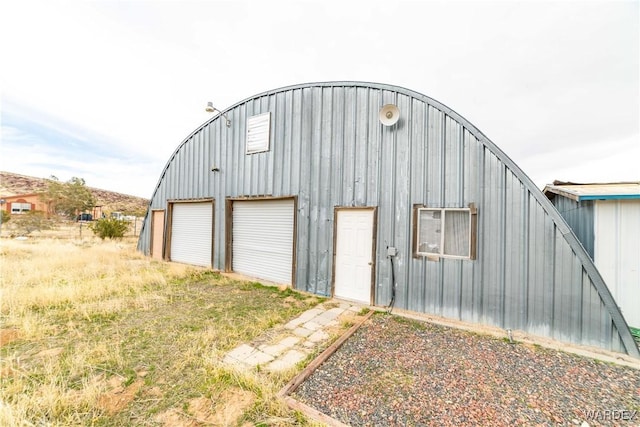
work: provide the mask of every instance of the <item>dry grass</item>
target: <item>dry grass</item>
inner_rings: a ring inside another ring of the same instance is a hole
[[[228,279],[204,269],[154,261],[136,253],[134,239],[117,242],[95,240],[41,239],[21,241],[3,239],[0,243],[1,292],[0,343],[0,425],[153,425],[176,426],[261,424],[266,425],[295,425],[306,422],[275,398],[277,391],[295,372],[280,374],[238,372],[220,363],[223,353],[318,303],[319,299],[291,291]]]

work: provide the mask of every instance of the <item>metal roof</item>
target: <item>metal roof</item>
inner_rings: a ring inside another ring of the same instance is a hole
[[[544,194],[551,199],[557,194],[577,201],[592,200],[609,200],[632,199],[640,199],[640,182],[599,183],[586,183],[582,184],[567,182],[560,182],[556,181],[554,184],[545,186],[544,190]]]

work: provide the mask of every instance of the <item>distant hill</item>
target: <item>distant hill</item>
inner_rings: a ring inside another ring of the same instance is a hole
[[[149,200],[142,198],[87,186],[92,193],[96,201],[96,205],[101,206],[103,212],[108,213],[118,211],[128,214],[139,213],[145,212],[148,206]],[[27,176],[9,172],[0,171],[0,196],[8,196],[37,193],[44,191],[47,186],[48,179]]]

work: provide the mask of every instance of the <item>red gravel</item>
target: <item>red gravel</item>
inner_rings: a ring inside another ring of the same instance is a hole
[[[334,354],[307,379],[291,396],[296,399],[344,423],[354,426],[472,426],[640,425],[640,370],[611,364],[541,347],[509,342],[501,339],[379,313],[372,317]]]

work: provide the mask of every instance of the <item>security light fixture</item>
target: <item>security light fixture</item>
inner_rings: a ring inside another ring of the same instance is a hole
[[[231,126],[231,122],[226,115],[219,110],[213,106],[212,102],[208,102],[205,110],[210,113],[216,112],[216,111],[225,118],[226,122],[226,126],[229,127]]]

